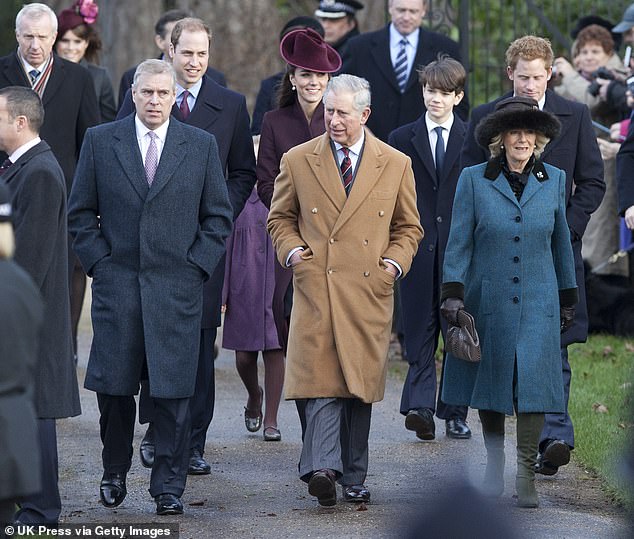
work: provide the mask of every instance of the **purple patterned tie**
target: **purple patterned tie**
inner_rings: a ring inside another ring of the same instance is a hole
[[[351,160],[349,156],[349,148],[343,147],[341,149],[342,153],[343,151],[344,157],[340,166],[342,177],[343,185],[347,196],[349,193],[352,182],[353,177],[352,170],[352,165]]]
[[[190,113],[190,111],[188,103],[188,97],[190,94],[187,89],[182,94],[182,99],[179,108],[181,115],[183,121],[186,120]]]
[[[151,187],[158,165],[158,151],[156,143],[157,134],[152,131],[148,131],[148,135],[150,138],[150,143],[147,150],[144,168],[145,168],[146,178],[147,182]]]
[[[0,176],[4,174],[13,164],[10,160],[10,159],[7,158],[0,166]]]

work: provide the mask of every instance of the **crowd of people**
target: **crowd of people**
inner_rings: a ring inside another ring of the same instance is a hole
[[[365,6],[356,0],[320,0],[313,15],[291,19],[280,32],[280,53],[287,69],[263,81],[251,121],[245,97],[227,88],[224,75],[209,65],[213,33],[205,22],[180,9],[164,13],[155,25],[155,42],[161,54],[123,73],[116,107],[113,86],[99,62],[98,5],[92,0],[78,0],[57,15],[43,3],[26,4],[15,17],[17,49],[0,59],[0,150],[7,156],[0,168],[0,318],[3,326],[0,416],[10,415],[10,434],[0,433],[10,466],[1,469],[0,521],[55,526],[61,517],[55,420],[81,414],[77,378],[77,330],[88,275],[91,279],[93,336],[84,385],[98,396],[103,473],[98,488],[101,504],[114,509],[126,500],[136,417],[147,426],[138,452],[143,465],[151,470],[149,490],[159,515],[182,514],[187,475],[209,475],[204,445],[214,412],[216,337],[224,315],[222,347],[236,352],[236,368],[247,392],[244,426],[270,443],[283,440],[277,416],[281,398],[295,401],[303,433],[298,475],[321,506],[336,505],[338,482],[344,502],[370,502],[367,480],[372,403],[383,400],[393,319],[398,312],[408,367],[400,405],[405,428],[421,440],[436,439],[436,417],[444,421],[447,437],[469,440],[468,408],[478,409],[488,459],[481,492],[494,498],[504,495],[505,416],[517,416],[517,506],[534,508],[540,504],[534,474],[553,475],[568,462],[576,441],[568,407],[571,378],[568,345],[586,341],[594,298],[586,296],[586,279],[610,278],[609,285],[631,290],[627,253],[634,228],[634,127],[628,120],[634,100],[633,66],[621,62],[614,36],[634,46],[634,3],[617,26],[596,17],[583,18],[575,31],[570,60],[555,58],[549,40],[528,34],[511,42],[503,60],[513,90],[470,111],[465,92],[467,75],[455,41],[420,27],[430,6],[428,0],[389,0],[390,23],[375,32],[361,33],[355,14]],[[482,351],[479,363],[446,352],[438,381],[435,358],[439,340],[467,314],[473,315]],[[24,445],[37,448],[27,466],[21,452]],[[264,388],[258,374],[258,354],[264,362]]]

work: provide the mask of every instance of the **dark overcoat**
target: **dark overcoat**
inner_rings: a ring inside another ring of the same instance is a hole
[[[585,105],[573,102],[559,96],[550,90],[546,90],[544,110],[555,115],[561,123],[561,133],[547,145],[541,157],[543,161],[563,170],[566,175],[566,217],[571,233],[572,244],[575,261],[576,279],[579,284],[579,297],[573,327],[560,336],[562,345],[566,346],[574,342],[584,342],[587,338],[588,319],[585,296],[583,261],[581,255],[581,239],[591,215],[601,203],[605,189],[603,177],[603,163],[588,109]],[[509,93],[498,99],[475,108],[472,112],[461,156],[461,168],[485,162],[490,154],[478,145],[474,135],[475,128],[482,118],[493,112],[497,102],[513,95]]]
[[[102,123],[113,121],[117,113],[117,108],[115,103],[114,90],[110,79],[106,69],[98,65],[88,62],[83,58],[79,64],[86,68],[89,72],[93,81],[94,86],[99,108]]]
[[[616,166],[617,166],[616,175],[618,198],[618,208],[619,214],[623,216],[625,212],[629,207],[634,206],[634,122],[630,122],[628,134],[617,155]]]
[[[448,404],[465,405],[512,415],[514,410],[514,386],[516,382],[517,413],[563,412],[565,408],[560,352],[559,291],[576,288],[573,256],[566,216],[565,192],[566,180],[564,172],[549,165],[535,164],[519,203],[502,171],[490,173],[487,162],[463,170],[458,183],[443,269],[443,283],[463,284],[465,309],[474,316],[481,344],[482,358],[480,363],[471,363],[447,354],[444,372],[442,398]]]
[[[42,99],[45,112],[44,120],[40,130],[40,137],[48,143],[64,174],[67,192],[69,193],[85,130],[100,123],[100,115],[92,79],[88,71],[79,65],[65,60],[54,54],[53,65]],[[7,56],[0,58],[0,88],[11,86],[32,87],[15,51]],[[0,152],[0,160],[4,161],[6,155]]]
[[[249,120],[245,97],[220,85],[205,75],[195,106],[184,123],[197,127],[215,136],[222,168],[225,173],[229,196],[233,209],[234,220],[238,217],[255,184],[255,157],[252,140],[249,129]],[[224,278],[224,257],[215,269],[210,279],[205,282],[203,289],[203,309],[202,328],[215,328],[221,325],[221,297]],[[136,111],[129,91],[118,115],[118,120]],[[172,110],[172,116],[182,122],[182,117],[179,109],[175,104]]]
[[[458,44],[446,36],[421,28],[417,50],[404,93],[400,93],[390,55],[389,36],[389,25],[384,28],[373,32],[364,33],[348,41],[344,53],[341,72],[363,77],[370,83],[373,105],[372,112],[367,123],[373,134],[385,142],[391,131],[403,125],[416,121],[425,110],[421,89],[418,80],[417,69],[437,59],[438,53],[445,53],[459,61],[460,57]],[[469,105],[466,96],[456,109],[456,113],[465,121],[468,116]]]
[[[92,319],[94,335],[85,382],[86,389],[113,395],[131,395],[137,392],[143,364],[146,358],[151,396],[161,398],[186,398],[193,393],[198,360],[203,280],[210,276],[224,252],[224,242],[231,230],[231,208],[214,137],[203,131],[171,119],[154,182],[148,187],[136,136],[134,115],[87,131],[69,204],[69,225],[74,238],[73,246],[86,272],[92,277]]]
[[[66,191],[63,173],[48,144],[42,141],[21,156],[2,176],[12,194],[16,250],[14,256],[15,261],[30,274],[40,291],[44,301],[44,313],[46,322],[42,328],[35,381],[36,409],[40,418],[61,418],[79,415],[81,411],[71,332],[68,269],[68,245]]]
[[[419,357],[424,341],[434,300],[438,303],[438,290],[451,219],[454,196],[458,178],[460,174],[459,159],[466,128],[466,124],[455,115],[448,140],[443,168],[438,177],[432,154],[424,115],[415,122],[404,126],[391,133],[388,143],[411,158],[415,181],[417,200],[417,207],[425,234],[412,263],[410,271],[400,282],[402,311],[405,337],[408,356],[415,360]],[[439,279],[434,285],[434,270]],[[444,319],[440,317],[444,333]]]
[[[260,88],[256,97],[256,101],[254,106],[251,124],[251,133],[253,136],[261,134],[262,125],[264,114],[269,111],[274,110],[278,108],[278,103],[277,92],[286,72],[281,71],[261,81]]]
[[[38,450],[38,433],[34,397],[34,385],[39,339],[39,331],[42,326],[44,307],[38,289],[25,271],[12,261],[0,259],[0,426],[0,501],[37,493],[40,489],[40,458]]]

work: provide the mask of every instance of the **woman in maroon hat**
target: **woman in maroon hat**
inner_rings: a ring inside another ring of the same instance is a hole
[[[94,25],[97,19],[98,7],[93,0],[76,0],[72,7],[61,11],[58,16],[58,30],[55,45],[55,52],[61,57],[67,60],[84,66],[91,74],[99,104],[102,122],[107,122],[115,119],[117,110],[115,104],[113,88],[106,70],[98,65],[99,61],[98,55],[102,46],[100,37]]]
[[[338,53],[313,29],[305,28],[289,32],[280,42],[280,54],[287,63],[287,68],[278,93],[278,109],[266,113],[263,119],[256,170],[258,195],[266,207],[270,208],[275,179],[280,171],[280,161],[283,154],[293,147],[325,133],[323,94],[332,73],[339,70],[342,62]],[[275,263],[275,289],[273,299],[273,311],[280,344],[285,351],[288,337],[288,318],[290,314],[291,295],[289,289],[293,272]],[[258,387],[248,388],[251,403],[258,403]],[[303,428],[302,403],[296,400]],[[268,426],[265,414],[264,427]],[[280,369],[285,368],[282,361]]]

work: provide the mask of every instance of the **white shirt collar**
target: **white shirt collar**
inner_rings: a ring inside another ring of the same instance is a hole
[[[194,100],[196,100],[200,91],[202,84],[202,76],[193,86],[187,89],[189,93],[193,96]],[[184,87],[177,83],[176,85],[177,89],[176,94],[178,98],[181,95],[185,89]]]
[[[26,61],[22,55],[18,51],[18,56],[23,65],[26,72],[28,74],[34,69],[41,73],[45,70],[51,58],[53,53],[50,54],[47,60],[46,60],[38,67],[33,66]]]
[[[138,116],[135,113],[135,125],[137,137],[138,139],[142,139],[151,130],[142,123]],[[164,143],[166,139],[166,136],[169,124],[169,117],[166,122],[157,128],[153,130],[161,142]]]
[[[365,131],[366,130],[362,129],[362,134],[359,140],[351,146],[347,147],[350,151],[350,152],[358,156],[361,152],[363,145],[365,137]],[[335,148],[337,152],[344,146],[339,143],[334,141]]]
[[[29,141],[18,148],[9,156],[9,160],[13,163],[16,163],[19,158],[32,148],[41,142],[40,136],[36,136],[35,138]]]
[[[429,114],[427,111],[425,114],[425,121],[428,133],[432,133],[435,128],[439,126],[442,127],[449,133],[453,124],[454,120],[454,116],[453,111],[447,120],[441,124],[438,124],[429,118]]]

